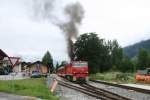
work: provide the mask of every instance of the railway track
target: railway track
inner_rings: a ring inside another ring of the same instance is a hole
[[[105,90],[92,86],[88,84],[80,84],[79,86],[71,84],[71,83],[60,81],[58,81],[58,84],[62,85],[62,86],[70,88],[78,91],[90,96],[94,97],[98,99],[105,100],[131,100],[131,99],[124,97],[121,96],[117,94],[109,92]]]
[[[146,89],[139,88],[128,86],[118,84],[107,82],[94,80],[89,80],[93,82],[102,84],[112,86],[121,88],[129,90],[131,90],[142,93],[146,94],[150,94],[150,90],[146,90]]]
[[[101,95],[102,93],[102,95],[112,99],[113,100],[131,100],[131,99],[121,96],[115,93],[113,93],[109,91],[103,90],[105,89],[98,88],[89,84],[81,84],[81,86],[91,90],[94,91],[95,91],[99,94]]]

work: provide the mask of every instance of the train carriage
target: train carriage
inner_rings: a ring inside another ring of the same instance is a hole
[[[82,80],[87,81],[88,79],[88,63],[85,61],[72,61],[72,62],[68,64],[64,64],[66,65],[60,67],[57,71],[57,74],[60,76],[64,77],[69,80],[74,81],[81,81]]]

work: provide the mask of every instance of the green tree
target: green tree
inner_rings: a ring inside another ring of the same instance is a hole
[[[138,53],[137,64],[138,69],[142,69],[147,67],[149,63],[149,55],[147,51],[145,50],[147,49],[141,48]]]
[[[119,45],[117,41],[118,40],[114,40],[112,41],[108,41],[107,45],[109,50],[110,59],[110,63],[112,63],[110,65],[114,68],[112,69],[118,70],[121,65],[121,64],[123,57],[123,53],[122,49]]]
[[[131,60],[131,61],[133,65],[133,72],[136,72],[137,68],[137,57],[136,57],[132,59]]]
[[[53,64],[53,60],[51,55],[49,51],[47,51],[43,57],[42,59],[42,63],[46,65],[48,67],[49,73],[51,72],[52,73],[54,69]]]
[[[58,62],[56,64],[56,72],[57,70],[60,66]]]
[[[85,33],[87,34],[83,34],[79,37],[74,45],[74,49],[75,59],[76,60],[88,61],[89,67],[90,74],[91,73],[102,72],[109,69],[110,66],[107,64],[109,64],[108,61],[109,56],[108,55],[108,50],[106,46],[104,46],[104,40],[102,39],[98,39],[100,38],[96,35],[98,34],[92,33]]]
[[[133,72],[134,70],[134,66],[131,60],[127,57],[123,57],[121,64],[119,67],[119,70],[123,72],[130,72],[128,71],[132,72],[131,71]]]
[[[150,54],[148,54],[148,66],[146,67],[150,67]]]

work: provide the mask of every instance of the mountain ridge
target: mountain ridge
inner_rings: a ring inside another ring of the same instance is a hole
[[[123,49],[123,53],[130,58],[136,57],[140,48],[144,48],[145,49],[150,53],[150,39],[146,39],[148,40],[143,40],[132,45],[124,47]]]

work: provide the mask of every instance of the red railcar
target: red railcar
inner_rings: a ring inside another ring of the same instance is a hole
[[[68,79],[69,80],[75,81],[79,80],[83,80],[87,81],[88,79],[88,63],[85,61],[72,61],[72,62],[68,64],[64,64],[66,65],[60,67],[57,71],[57,74],[60,76],[62,76]]]

